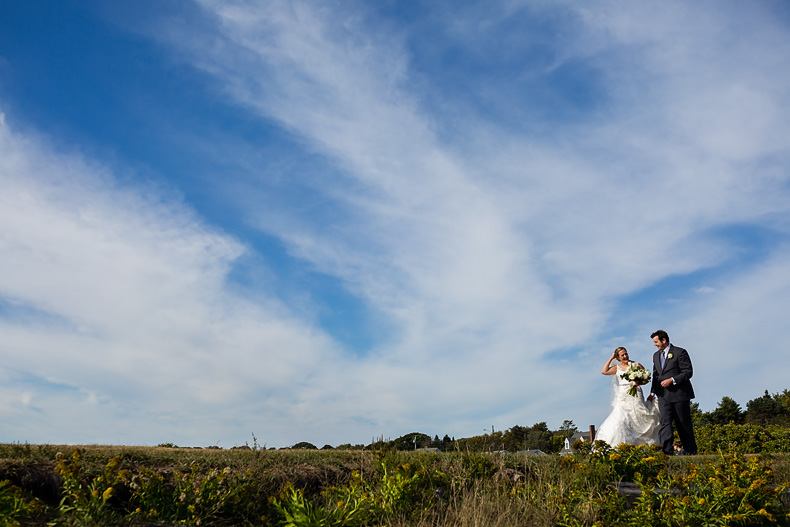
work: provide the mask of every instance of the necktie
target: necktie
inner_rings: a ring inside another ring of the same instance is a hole
[[[661,364],[662,369],[663,369],[666,363],[667,358],[667,354],[668,352],[666,348],[662,353],[662,357]]]

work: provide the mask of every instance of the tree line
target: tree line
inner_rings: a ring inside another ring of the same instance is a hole
[[[546,422],[539,422],[529,427],[516,425],[506,430],[495,430],[493,426],[491,432],[467,438],[456,439],[445,434],[442,438],[418,432],[412,432],[392,440],[378,439],[367,445],[343,444],[333,448],[340,449],[353,449],[378,450],[390,448],[402,451],[425,449],[435,449],[442,451],[498,452],[502,451],[513,452],[539,450],[545,453],[556,453],[562,449],[566,438],[572,437],[578,430],[572,420],[565,420],[558,430],[550,430]],[[701,410],[698,403],[691,403],[692,419],[695,427],[714,425],[744,424],[764,427],[775,426],[790,428],[790,390],[786,389],[779,393],[771,394],[766,390],[764,394],[747,402],[745,410],[731,397],[724,396],[713,411],[707,412]],[[305,442],[300,442],[290,448],[295,449],[318,449],[315,445]],[[333,449],[331,445],[326,445],[321,449]]]
[[[516,425],[506,430],[495,430],[493,426],[491,433],[456,440],[446,434],[441,438],[437,435],[432,436],[419,432],[412,432],[392,440],[378,439],[367,445],[340,444],[336,449],[355,449],[376,450],[393,449],[401,451],[431,449],[442,451],[451,451],[494,452],[501,451],[514,452],[532,450],[540,450],[546,453],[560,451],[566,438],[570,437],[578,430],[571,420],[566,420],[558,431],[551,431],[546,422],[539,422],[530,427]],[[316,445],[306,442],[301,442],[289,448],[294,449],[317,449]],[[326,445],[321,449],[332,449],[331,445]]]
[[[709,412],[700,411],[698,403],[692,403],[692,419],[695,426],[708,425],[747,424],[762,426],[776,425],[783,427],[790,427],[790,390],[785,389],[780,393],[771,394],[766,390],[764,394],[747,402],[745,411],[732,397],[724,396],[713,411]]]

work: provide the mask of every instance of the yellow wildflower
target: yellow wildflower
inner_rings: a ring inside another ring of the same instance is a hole
[[[113,493],[113,489],[112,487],[108,487],[104,492],[102,495],[103,501],[106,501],[112,497]]]
[[[698,504],[700,505],[704,505],[706,502],[707,501],[703,498],[701,498],[698,500]]]

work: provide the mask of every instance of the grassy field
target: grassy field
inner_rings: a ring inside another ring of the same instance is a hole
[[[233,450],[142,447],[30,445],[7,444],[0,449],[0,525],[270,525],[311,526],[349,525],[426,526],[604,525],[790,525],[787,489],[790,482],[790,457],[786,454],[751,456],[728,454],[668,458],[647,448],[629,447],[583,452],[573,456],[498,455],[464,452],[424,453],[390,451],[306,450]],[[629,496],[617,491],[621,482],[632,482],[638,496]]]

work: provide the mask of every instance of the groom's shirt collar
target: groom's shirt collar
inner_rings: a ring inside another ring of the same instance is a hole
[[[668,343],[666,347],[664,347],[661,351],[662,354],[667,353],[668,353],[669,348],[671,347],[671,343]]]

